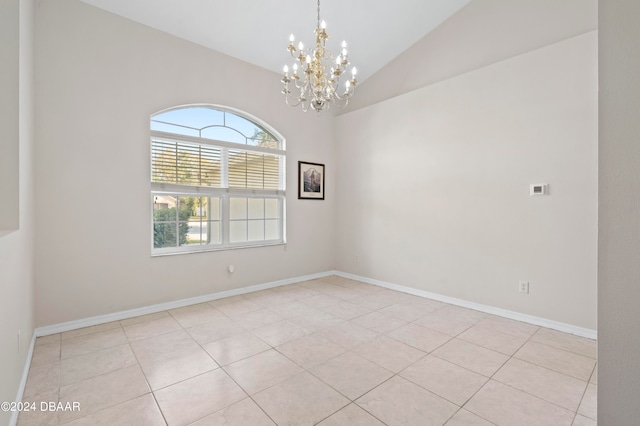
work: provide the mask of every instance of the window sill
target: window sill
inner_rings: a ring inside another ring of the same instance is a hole
[[[236,246],[215,247],[205,248],[194,250],[177,251],[157,252],[152,252],[150,257],[159,257],[190,254],[199,253],[216,252],[234,250],[247,249],[267,247],[282,246],[286,246],[288,243],[279,241],[278,242],[259,244]]]

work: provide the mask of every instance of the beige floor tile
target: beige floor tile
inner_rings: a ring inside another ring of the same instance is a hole
[[[131,366],[137,365],[137,360],[129,344],[109,348],[72,358],[62,360],[61,365],[61,379],[60,384],[63,386],[76,382]]]
[[[187,425],[246,398],[245,393],[221,368],[178,383],[154,392],[157,402],[169,426],[180,425]]]
[[[373,339],[379,335],[379,334],[367,329],[348,322],[345,322],[322,330],[317,333],[340,345],[348,349],[350,349],[362,343]]]
[[[215,307],[220,311],[226,315],[231,316],[239,315],[245,313],[260,309],[263,306],[250,300],[245,298],[244,300],[239,300],[228,303],[222,304]]]
[[[572,426],[597,426],[597,421],[593,419],[588,418],[578,414],[575,418],[573,423]]]
[[[329,284],[332,284],[323,280],[325,279],[311,279],[313,280],[309,280],[298,282],[297,285],[298,285],[305,288],[312,289],[317,292],[319,292],[321,288],[325,287]]]
[[[426,355],[426,353],[397,340],[382,335],[361,344],[352,349],[353,352],[381,366],[386,369],[395,373],[399,372]]]
[[[490,329],[473,326],[459,335],[457,337],[468,342],[511,356],[520,348],[525,344],[528,339],[527,337],[519,337],[503,333],[492,331]]]
[[[402,378],[395,376],[372,391],[368,393],[356,401],[358,405],[389,426],[403,425],[438,426],[442,425],[458,410],[457,406],[434,394]]]
[[[325,308],[334,305],[344,302],[342,299],[325,294],[321,294],[307,298],[301,300],[301,302],[306,304],[314,308],[319,309]]]
[[[100,350],[123,345],[128,343],[127,338],[122,328],[118,327],[110,330],[105,331],[62,340],[61,349],[61,358],[65,359],[87,354]]]
[[[224,367],[228,374],[248,393],[252,395],[276,384],[303,371],[299,366],[273,349],[234,363]]]
[[[238,315],[233,317],[234,321],[247,330],[251,330],[255,329],[278,322],[283,321],[285,318],[268,309],[259,309],[257,310]]]
[[[346,349],[322,336],[317,334],[311,334],[288,342],[275,348],[281,353],[302,367],[308,369],[327,361],[345,352]]]
[[[595,341],[336,276],[299,283],[37,338],[23,399],[39,402],[81,402],[81,412],[44,412],[22,413],[17,424],[45,426],[63,424],[164,424],[166,418],[170,424],[233,424],[257,426],[281,424],[362,425],[516,425],[595,426],[597,413],[597,347]]]
[[[318,293],[314,291],[304,287],[295,285],[288,286],[283,286],[272,289],[279,293],[283,294],[293,300],[298,300],[303,299],[317,295]]]
[[[574,413],[570,411],[523,392],[491,380],[464,406],[467,410],[498,425],[545,426],[570,426],[574,417]]]
[[[218,368],[218,364],[209,356],[206,351],[199,347],[197,348],[188,348],[152,357],[140,359],[140,364],[150,386],[152,390],[157,390],[176,383]]]
[[[294,301],[294,302],[273,306],[267,308],[272,311],[285,318],[291,318],[299,316],[303,316],[310,313],[321,312],[300,301]]]
[[[264,341],[272,346],[278,346],[290,341],[311,333],[312,332],[304,328],[299,325],[287,320],[257,328],[251,332]]]
[[[35,407],[31,406],[29,411],[24,410],[20,412],[18,417],[17,426],[58,426],[58,416],[56,411],[41,410],[41,403],[45,403],[46,406],[49,402],[58,403],[58,389],[56,388],[55,390],[29,398],[23,398],[23,402],[27,402],[31,404],[35,403]],[[35,410],[31,410],[31,408],[35,408]]]
[[[136,341],[131,343],[131,347],[139,360],[156,357],[168,353],[184,349],[193,348],[198,348],[199,346],[191,336],[185,330],[179,330],[174,332],[147,339]]]
[[[334,294],[334,296],[342,299],[342,300],[354,302],[365,295],[367,294],[355,288],[349,287],[347,287],[342,291]]]
[[[355,284],[349,286],[350,289],[358,291],[365,294],[373,294],[378,293],[385,290],[385,288],[378,286],[359,282],[355,282]]]
[[[414,347],[425,352],[431,352],[451,339],[451,337],[433,330],[411,323],[397,329],[390,333],[388,333],[388,336]]]
[[[371,309],[346,301],[340,303],[323,308],[322,310],[334,316],[343,320],[348,320],[362,316],[371,312]]]
[[[415,322],[416,324],[450,336],[456,336],[463,332],[474,325],[483,318],[474,311],[462,308],[450,306],[445,307],[435,311],[424,316]]]
[[[362,297],[364,293],[346,287],[332,284],[323,289],[323,293],[331,296],[336,297],[342,300],[347,301]]]
[[[325,329],[344,323],[345,321],[326,312],[309,307],[307,313],[289,318],[290,321],[310,331],[319,331]]]
[[[49,364],[59,362],[61,359],[61,341],[56,342],[47,344],[43,344],[33,348],[34,349],[31,361],[31,366],[36,366]]]
[[[407,324],[407,321],[402,320],[386,314],[384,314],[378,311],[375,311],[359,317],[352,320],[352,322],[356,324],[382,334],[388,333],[402,326]]]
[[[98,412],[104,409],[146,394],[150,392],[149,388],[140,367],[136,365],[98,376],[60,388],[59,399],[61,403],[74,402],[79,403],[80,411],[67,411],[59,412],[59,418],[62,423]]]
[[[378,310],[397,303],[409,297],[407,294],[391,290],[384,289],[384,290],[352,300],[353,302],[374,310]]]
[[[211,323],[207,323],[192,327],[187,329],[187,331],[193,338],[196,341],[202,345],[226,338],[247,332],[245,331],[247,330],[230,319],[221,319]]]
[[[336,285],[348,287],[358,282],[356,281],[336,275],[330,275],[325,277],[320,278],[321,281],[331,284]]]
[[[413,295],[409,295],[407,298],[398,303],[398,304],[402,306],[418,308],[427,313],[435,311],[441,309],[445,307],[452,306],[445,303],[424,297]]]
[[[412,322],[417,320],[435,311],[435,309],[426,310],[422,308],[404,305],[402,303],[398,303],[384,308],[378,311],[385,314],[408,322]]]
[[[467,369],[488,377],[492,376],[510,357],[455,338],[432,353],[434,355]]]
[[[276,306],[280,304],[292,303],[295,299],[287,296],[286,294],[280,292],[280,293],[271,290],[268,294],[264,294],[254,298],[251,298],[250,300],[264,307],[272,306]]]
[[[530,341],[525,344],[513,357],[571,376],[584,381],[588,381],[592,373],[595,366],[595,361],[593,359]]]
[[[249,397],[239,402],[233,404],[190,425],[191,426],[245,426],[275,426],[275,424]]]
[[[352,352],[347,352],[309,370],[314,375],[353,401],[386,380],[393,376],[393,373],[367,360]]]
[[[96,413],[76,420],[67,424],[70,426],[109,426],[120,425],[153,426],[162,426],[166,424],[152,394],[147,394],[105,409]]]
[[[59,333],[51,335],[38,337],[37,336],[35,343],[35,347],[38,347],[42,345],[45,345],[53,343],[60,343],[61,339],[61,335],[62,334]]]
[[[464,409],[460,409],[444,426],[494,426],[494,424]]]
[[[595,359],[597,358],[597,342],[594,340],[544,328],[540,328],[531,338],[532,341],[550,346],[570,352],[580,355]]]
[[[505,318],[489,315],[481,320],[476,324],[476,328],[485,329],[490,332],[496,332],[522,338],[529,339],[532,335],[538,331],[539,327],[537,326]]]
[[[149,321],[165,318],[171,316],[167,311],[163,311],[134,317],[119,321],[122,327],[127,326],[138,324]]]
[[[222,339],[202,346],[214,359],[219,365],[226,365],[249,357],[265,351],[272,348],[259,338],[248,332]]]
[[[318,424],[318,426],[384,426],[384,424],[356,405],[352,403],[329,417]]]
[[[225,315],[207,303],[203,303],[201,304],[193,305],[171,310],[169,312],[173,317],[182,327],[186,328],[201,324],[215,321],[225,317]]]
[[[121,328],[120,322],[116,321],[97,325],[64,332],[61,335],[61,339],[64,340],[76,337],[84,336],[100,332]]]
[[[573,411],[577,410],[588,383],[563,374],[516,359],[512,358],[493,376],[493,379],[502,383],[523,391]]]
[[[488,378],[436,357],[432,356],[427,356],[412,365],[400,373],[402,377],[450,401],[459,406],[461,406],[469,400],[488,380]]]
[[[56,392],[60,386],[60,362],[42,365],[38,365],[30,367],[23,395],[23,400],[27,401],[37,396],[44,394],[48,394],[52,392]]]
[[[313,425],[347,405],[349,401],[337,392],[307,372],[303,372],[275,385],[255,395],[253,400],[279,425],[294,425],[298,426]]]
[[[123,327],[126,335],[130,342],[133,341],[149,338],[179,330],[182,328],[179,324],[173,317],[169,316],[169,317],[162,318],[145,322],[132,325],[128,325]]]
[[[584,395],[580,404],[577,412],[581,415],[592,419],[597,421],[597,385],[589,384]]]

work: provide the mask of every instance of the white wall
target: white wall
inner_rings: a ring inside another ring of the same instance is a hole
[[[640,386],[640,339],[638,331],[640,327],[639,307],[640,303],[640,208],[640,86],[637,79],[640,74],[640,57],[637,53],[640,34],[637,19],[640,14],[640,2],[599,1],[600,97],[599,188],[598,297],[598,324],[599,328],[598,359],[599,384],[598,389],[598,425],[636,425],[640,416],[640,406],[638,402],[638,390]]]
[[[36,14],[37,149],[36,154],[38,209],[37,218],[36,283],[37,326],[41,326],[333,269],[335,174],[331,116],[318,117],[284,106],[278,75],[111,14],[75,0],[41,2]],[[287,139],[287,246],[235,250],[150,258],[149,116],[161,109],[191,103],[208,103],[225,105],[243,110],[269,123]],[[327,163],[326,200],[322,202],[297,200],[297,160]],[[236,265],[233,276],[227,273],[228,264]]]
[[[338,117],[335,128],[338,164],[338,270],[591,329],[596,329],[597,147],[597,33],[593,31],[405,94]],[[529,184],[549,183],[551,194],[546,197],[529,197]],[[530,281],[530,295],[518,293],[518,280]]]
[[[19,210],[18,206],[19,194],[18,176],[19,132],[18,118],[19,86],[19,0],[0,0],[0,121],[2,132],[0,139],[0,198],[0,237],[19,228]]]
[[[33,6],[32,0],[2,0],[0,10],[0,28],[12,27],[20,31],[7,38],[0,39],[0,43],[10,42],[19,45],[19,55],[10,58],[0,56],[3,65],[12,64],[19,72],[19,80],[7,81],[7,74],[0,73],[0,92],[5,100],[10,99],[14,105],[7,115],[0,114],[0,128],[4,131],[15,127],[16,145],[19,149],[19,156],[12,158],[20,175],[10,182],[19,188],[19,196],[14,207],[19,211],[19,229],[0,236],[0,401],[15,401],[34,327],[33,278],[33,237],[34,233],[33,216],[34,207],[33,168]],[[8,424],[11,413],[0,411],[0,424]],[[2,195],[2,202],[12,200]],[[3,133],[2,140],[6,140],[7,134]],[[18,331],[22,333],[18,342]],[[12,13],[5,13],[10,9]]]

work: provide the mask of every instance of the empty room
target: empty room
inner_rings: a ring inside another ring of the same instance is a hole
[[[0,20],[0,282],[0,425],[568,425],[635,425],[640,415],[636,392],[640,382],[637,305],[640,300],[640,174],[640,98],[637,18],[640,4],[591,0],[491,0],[305,1],[0,0]]]

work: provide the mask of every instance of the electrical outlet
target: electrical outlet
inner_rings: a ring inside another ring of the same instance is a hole
[[[520,281],[519,284],[519,292],[525,294],[529,294],[529,282],[525,281]]]

